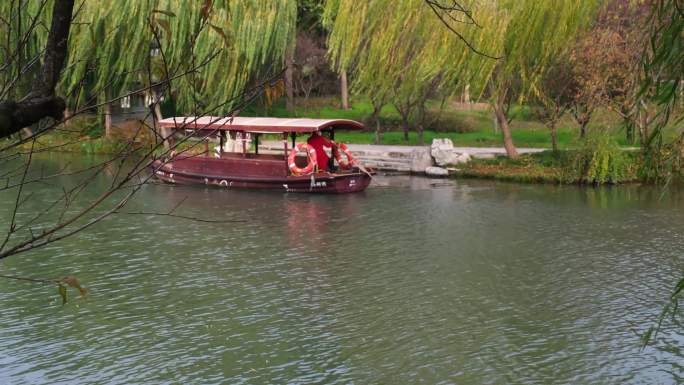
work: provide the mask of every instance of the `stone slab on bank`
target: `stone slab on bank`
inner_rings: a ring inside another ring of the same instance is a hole
[[[433,156],[431,146],[376,145],[364,144],[348,144],[347,146],[364,165],[385,171],[420,173],[425,173],[427,168],[433,166],[435,160]],[[487,147],[454,147],[442,152],[450,151],[452,156],[445,154],[445,162],[440,165],[465,163],[472,158],[494,158],[498,156],[506,156],[505,148]],[[542,152],[548,150],[543,148],[517,148],[518,152],[521,154]],[[454,162],[449,162],[451,158],[459,160]]]

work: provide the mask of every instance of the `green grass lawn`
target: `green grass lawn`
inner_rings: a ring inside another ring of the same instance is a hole
[[[448,138],[452,140],[455,146],[472,147],[502,147],[502,141],[501,134],[495,132],[491,129],[471,132],[446,132],[424,131],[424,143],[429,144],[435,138]],[[536,129],[522,128],[513,129],[513,135],[516,146],[521,147],[533,147],[550,148],[550,141],[548,132]],[[363,144],[370,144],[374,143],[375,137],[373,132],[352,132],[348,131],[336,133],[336,139],[345,142]],[[410,133],[408,143],[403,139],[403,132],[397,131],[389,131],[382,134],[382,144],[393,145],[418,145],[418,136],[415,132]],[[559,143],[562,148],[569,147],[574,140],[575,133],[570,129],[564,129],[559,132]]]
[[[440,112],[439,103],[433,102],[429,105],[433,118],[433,123],[424,133],[424,141],[427,145],[435,138],[450,138],[458,146],[489,147],[501,147],[502,140],[500,131],[494,131],[494,122],[491,111],[465,110],[458,110],[448,105]],[[348,119],[364,122],[370,129],[363,131],[351,132],[338,131],[335,139],[350,143],[373,144],[376,136],[372,129],[373,123],[368,121],[372,111],[371,103],[360,99],[353,103],[351,109],[345,111],[339,107],[339,101],[335,98],[311,98],[306,101],[297,98],[295,112],[291,114],[287,112],[283,103],[275,104],[269,108],[263,107],[253,107],[242,112],[243,116],[302,117],[333,119]],[[512,111],[513,118],[511,125],[515,145],[519,147],[528,147],[551,148],[550,133],[547,127],[535,119],[526,107],[514,107]],[[418,135],[414,132],[410,133],[408,142],[404,141],[400,116],[393,106],[387,105],[382,108],[380,118],[383,129],[381,144],[394,145],[418,145]],[[606,111],[600,111],[589,126],[589,130],[604,127],[611,127],[612,135],[621,146],[627,146],[618,118]],[[566,116],[560,122],[558,132],[558,142],[561,149],[577,147],[579,130],[570,117]]]

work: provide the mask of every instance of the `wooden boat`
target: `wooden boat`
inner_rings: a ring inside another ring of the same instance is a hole
[[[162,128],[176,130],[194,130],[193,134],[204,141],[204,151],[199,155],[186,152],[172,152],[170,157],[155,161],[152,167],[156,178],[168,183],[209,185],[232,189],[236,188],[280,190],[290,192],[335,193],[347,193],[363,191],[371,182],[371,173],[356,162],[350,161],[348,169],[333,171],[318,171],[315,166],[311,172],[303,174],[295,171],[301,171],[307,163],[312,161],[307,152],[294,151],[297,135],[309,135],[317,131],[327,133],[332,140],[336,129],[363,129],[362,123],[350,120],[264,118],[239,117],[225,118],[205,116],[207,117],[180,117],[163,119],[159,123]],[[282,149],[268,153],[259,153],[259,140],[264,135],[275,136],[282,141]],[[209,141],[219,141],[215,151],[210,151]],[[234,145],[232,151],[225,151],[229,141]],[[253,151],[250,153],[248,142],[253,139]]]

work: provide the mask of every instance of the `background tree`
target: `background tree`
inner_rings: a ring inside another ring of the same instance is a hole
[[[495,13],[490,2],[483,3],[474,9],[475,2],[462,2],[469,7],[456,9],[451,5],[436,3],[436,12],[429,3],[421,0],[398,2],[386,0],[376,0],[362,3],[346,0],[331,0],[326,3],[324,25],[331,30],[328,40],[330,61],[338,72],[351,74],[353,91],[368,96],[374,103],[374,110],[379,111],[378,101],[390,102],[396,107],[401,117],[406,140],[410,129],[417,128],[420,142],[427,110],[426,103],[431,96],[449,94],[461,83],[481,84],[493,67],[494,61],[480,54],[473,54],[464,41],[475,46],[489,41],[484,37],[495,31]],[[474,15],[484,20],[479,28],[471,20]],[[380,126],[376,123],[376,138],[380,137]],[[464,17],[465,23],[459,23],[457,17]],[[457,32],[464,40],[458,38],[450,28]],[[447,21],[449,28],[445,28],[443,20]]]
[[[602,63],[603,82],[606,106],[622,117],[624,125],[626,138],[628,143],[635,143],[636,131],[647,132],[648,109],[646,105],[642,103],[640,79],[644,76],[638,74],[645,69],[641,63],[646,53],[647,36],[646,31],[643,27],[648,13],[648,5],[643,2],[630,2],[614,0],[608,3],[599,16],[593,32],[600,47],[602,57],[595,57],[598,63]]]
[[[226,113],[234,108],[233,103],[252,80],[280,70],[272,63],[282,63],[288,45],[293,44],[296,18],[296,0],[257,2],[206,1],[195,3],[176,0],[135,1],[123,0],[118,2],[85,1],[80,4],[67,31],[69,38],[67,58],[62,76],[54,76],[57,94],[65,96],[54,100],[60,103],[49,108],[42,104],[39,110],[49,111],[51,116],[59,118],[66,107],[70,111],[96,108],[106,123],[110,115],[109,98],[139,89],[145,90],[153,123],[151,131],[162,140],[169,133],[160,133],[156,124],[161,117],[159,103],[162,98],[174,99],[178,114],[196,115],[196,111],[217,107],[217,113]],[[48,35],[44,28],[36,28],[49,20],[48,5],[54,0],[32,0],[27,2],[11,1],[0,5],[3,14],[13,16],[1,28],[16,39],[2,41],[14,67],[23,62],[26,66],[0,72],[0,78],[15,92],[26,92],[24,84],[12,82],[13,76],[22,79],[30,78],[38,66],[40,55]],[[170,94],[168,84],[161,86],[156,84],[175,77],[179,78],[173,83],[184,91]],[[31,26],[24,35],[26,39],[19,41],[22,26]],[[33,124],[35,120],[20,125]],[[55,5],[64,3],[56,0]]]
[[[160,75],[165,78],[184,71],[211,57],[216,56],[211,62],[189,76],[180,78],[177,85],[185,91],[174,95],[179,114],[190,114],[196,109],[206,108],[215,102],[229,100],[240,94],[252,79],[274,70],[272,63],[283,63],[286,51],[295,38],[296,4],[295,0],[255,2],[205,1],[199,3],[175,0],[137,1],[125,0],[126,4],[119,2],[101,3],[87,0],[78,14],[77,24],[71,37],[69,60],[61,85],[65,94],[74,96],[70,99],[75,105],[83,101],[76,98],[85,91],[95,92],[107,88],[113,94],[122,94],[137,84],[145,84],[150,69],[150,50],[153,46],[164,54],[156,57],[170,73]],[[228,102],[217,111],[223,113],[233,108]],[[86,72],[92,80],[92,84],[83,83]]]
[[[684,5],[681,0],[664,0],[653,2],[652,11],[649,15],[647,24],[650,43],[647,47],[643,66],[641,88],[638,94],[649,96],[649,101],[656,105],[657,109],[652,132],[649,133],[644,146],[645,159],[643,172],[646,179],[658,182],[668,182],[674,177],[681,174],[681,167],[684,163],[684,134],[682,130],[682,120],[684,115],[677,113],[681,106],[681,96],[684,90],[684,47],[681,42],[684,31]],[[678,295],[684,287],[684,278],[678,285],[672,297],[674,307]],[[673,126],[677,135],[670,139],[665,136],[667,126]]]
[[[559,121],[568,109],[572,107],[574,100],[574,96],[577,94],[574,73],[567,54],[560,54],[546,69],[539,83],[539,88],[535,89],[533,98],[534,106],[534,110],[539,119],[549,128],[550,133],[553,152],[558,152],[557,126]]]
[[[579,32],[588,27],[599,6],[600,1],[563,0],[554,2],[523,1],[499,2],[499,10],[508,21],[502,26],[504,30],[500,59],[493,74],[489,79],[491,92],[490,98],[495,115],[502,132],[504,146],[509,157],[514,158],[518,156],[512,137],[506,103],[513,101],[523,102],[537,90],[542,88],[541,83],[545,74],[553,64],[555,59],[575,40]],[[519,84],[517,91],[513,86]]]
[[[367,95],[375,93],[386,95],[397,105],[404,120],[422,106],[432,93],[451,93],[468,83],[474,95],[481,95],[487,90],[503,136],[503,142],[509,156],[517,156],[510,129],[507,105],[515,101],[522,102],[538,88],[542,75],[553,59],[572,42],[580,31],[588,26],[598,7],[598,1],[565,0],[557,2],[519,1],[468,1],[460,2],[412,0],[398,3],[382,0],[360,3],[346,0],[328,0],[323,18],[331,31],[329,39],[330,57],[337,70],[352,73],[354,81],[352,87],[355,91]],[[413,79],[413,84],[405,84],[408,78]]]
[[[311,94],[326,95],[340,93],[343,106],[347,99],[343,95],[346,91],[337,76],[331,69],[328,62],[326,45],[327,31],[322,27],[321,20],[323,9],[323,0],[305,0],[298,2],[297,34],[294,61],[294,80],[295,94],[308,99]]]
[[[572,116],[580,127],[580,138],[585,138],[587,134],[587,127],[596,109],[600,106],[605,104],[607,72],[606,68],[612,66],[612,61],[606,51],[606,47],[612,47],[611,34],[606,34],[593,27],[580,38],[570,54],[569,61],[572,69],[575,86],[571,109]]]

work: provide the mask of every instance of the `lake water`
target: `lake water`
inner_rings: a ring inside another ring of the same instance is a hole
[[[90,290],[88,297],[79,300],[70,289],[71,300],[63,307],[54,287],[0,278],[0,384],[105,384],[259,384],[263,383],[456,384],[672,384],[684,382],[684,327],[668,319],[654,343],[641,351],[639,335],[654,323],[674,284],[684,272],[684,192],[646,187],[590,188],[511,184],[471,180],[434,180],[416,177],[378,177],[365,193],[331,196],[221,190],[201,187],[146,186],[126,210],[163,212],[187,197],[176,213],[207,219],[246,220],[238,223],[206,223],[156,215],[117,215],[74,237],[0,262],[0,274],[40,277],[77,276]],[[57,187],[34,185],[28,189],[32,196],[24,211],[34,210],[59,191]],[[55,169],[73,159],[63,154],[38,158],[37,165]],[[0,193],[0,215],[3,232],[9,219],[12,194]],[[89,199],[108,182],[104,176],[82,195]],[[70,183],[67,176],[56,184]]]

